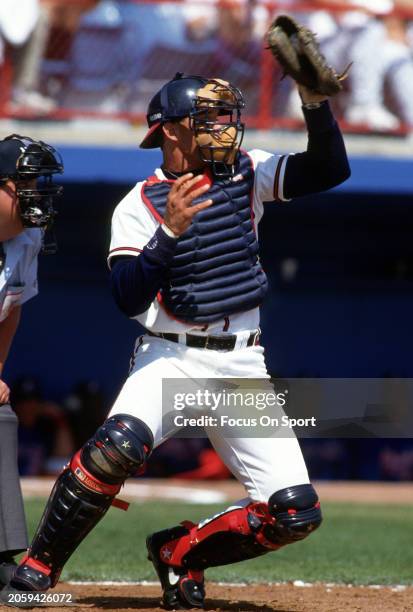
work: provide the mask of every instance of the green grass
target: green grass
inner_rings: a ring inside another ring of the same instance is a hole
[[[342,504],[328,504],[323,504],[324,522],[321,528],[304,541],[292,545],[254,560],[209,570],[207,576],[209,580],[239,582],[270,582],[295,580],[337,582],[360,584],[380,584],[411,583],[413,579],[413,531],[412,508],[408,506],[397,506]],[[66,566],[62,578],[82,580],[154,580],[156,577],[151,565],[146,559],[145,536],[153,531],[177,524],[184,519],[197,520],[214,514],[223,508],[216,505],[192,505],[155,501],[151,503],[132,503],[128,513],[112,508],[101,522],[81,545]],[[30,500],[26,502],[29,525],[29,532],[33,534],[45,504],[45,500]]]

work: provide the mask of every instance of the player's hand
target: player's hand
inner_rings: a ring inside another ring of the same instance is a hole
[[[10,390],[8,386],[4,381],[0,379],[0,406],[3,404],[7,404],[9,401],[10,394]]]
[[[188,173],[176,180],[169,193],[167,201],[167,205],[164,218],[165,225],[177,236],[182,235],[188,228],[191,224],[193,218],[196,213],[208,207],[212,204],[212,200],[208,199],[194,205],[193,201],[210,189],[210,184],[205,184],[197,188],[197,183],[204,178],[202,174],[194,177],[192,173]]]

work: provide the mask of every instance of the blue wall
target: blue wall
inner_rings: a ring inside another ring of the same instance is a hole
[[[65,163],[65,182],[85,182],[89,183],[104,182],[109,182],[113,184],[127,184],[146,177],[152,174],[154,168],[161,162],[161,155],[159,150],[141,150],[136,147],[114,149],[109,147],[90,147],[68,146],[58,146]],[[385,193],[412,194],[413,190],[412,171],[412,163],[411,159],[388,157],[351,156],[352,177],[336,190],[345,193]]]

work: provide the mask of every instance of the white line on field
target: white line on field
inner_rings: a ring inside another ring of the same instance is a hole
[[[291,583],[286,581],[282,582],[248,583],[218,582],[213,584],[224,587],[248,587],[252,584],[270,586],[284,586],[288,585],[300,588],[309,588],[319,586],[323,586],[327,588],[357,588],[380,589],[389,589],[393,592],[402,592],[411,587],[410,585],[360,585],[332,583],[315,582],[317,583],[304,582],[300,580],[296,580]],[[67,581],[65,584],[85,586],[145,586],[159,586],[160,583],[155,581],[147,581]]]
[[[72,581],[63,581],[65,584],[87,586],[91,586],[93,585],[100,586],[159,586],[160,583],[156,581],[78,581],[74,580]]]
[[[198,504],[224,503],[230,499],[228,495],[224,492],[210,488],[210,485],[204,488],[193,488],[189,486],[159,482],[159,483],[140,481],[136,482],[128,481],[122,491],[121,497],[135,501],[142,501],[156,499],[171,500],[189,503]],[[43,495],[49,495],[54,483],[53,479],[31,478],[27,478],[22,481],[23,490],[25,498],[36,497]]]

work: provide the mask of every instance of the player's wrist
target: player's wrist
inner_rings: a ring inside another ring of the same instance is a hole
[[[154,235],[144,248],[143,253],[148,260],[158,263],[164,266],[169,264],[172,260],[178,243],[177,239],[169,236],[164,230],[162,226],[158,226]]]
[[[307,103],[303,103],[302,106],[304,109],[309,110],[313,110],[317,109],[321,107],[323,102],[309,102]]]
[[[322,133],[334,129],[336,122],[330,107],[329,100],[323,102],[317,107],[302,106],[303,113],[307,129],[309,133]]]
[[[179,237],[165,222],[163,223],[162,223],[161,227],[165,234],[171,238],[177,239]]]
[[[303,85],[298,85],[298,90],[302,103],[303,107],[312,108],[317,108],[321,106],[325,102],[328,100],[328,96],[314,92],[306,87],[302,86]]]

